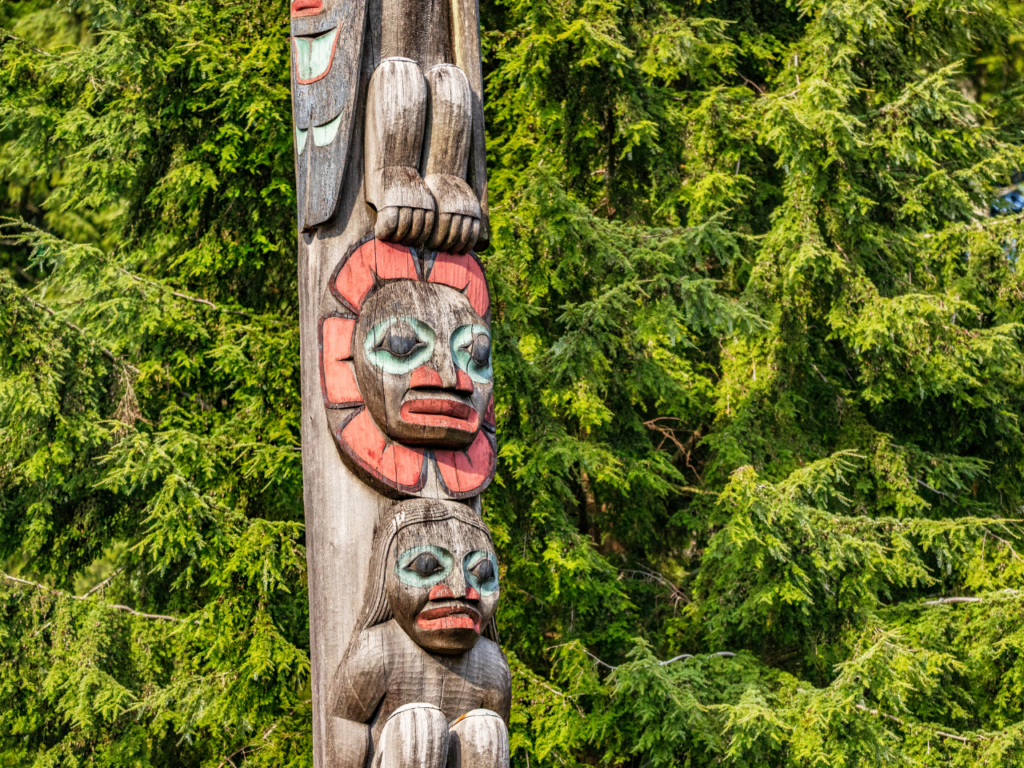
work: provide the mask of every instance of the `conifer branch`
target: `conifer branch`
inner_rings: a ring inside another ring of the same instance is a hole
[[[247,312],[240,310],[228,309],[220,306],[206,299],[186,294],[176,291],[165,285],[156,281],[141,277],[119,266],[115,268],[123,274],[135,281],[143,283],[160,289],[169,293],[176,298],[210,307],[214,311],[237,315],[250,319],[251,315]]]
[[[880,712],[876,709],[871,709],[861,703],[854,706],[860,710],[876,716],[888,719],[893,721],[904,727],[913,728],[922,728],[930,731],[938,736],[954,740],[968,744],[974,743],[971,739],[958,735],[946,732],[927,725],[914,723],[909,724],[900,718],[889,714]],[[979,736],[978,739],[988,741],[988,738]]]
[[[86,601],[96,588],[85,595],[80,596],[39,583],[12,576],[0,571],[0,576],[11,582],[75,600]],[[182,619],[173,616],[157,614],[150,614],[138,611],[128,606],[120,604],[102,603],[108,607],[134,615],[142,618],[178,622]],[[105,582],[97,586],[104,586]],[[117,575],[116,573],[109,578]]]
[[[253,752],[261,748],[266,745],[261,744],[254,747],[248,744],[242,747],[230,755],[224,757],[217,767],[222,768],[227,764],[235,767],[234,758],[239,756],[243,756],[247,752]],[[262,740],[267,741],[270,735],[278,727],[279,723],[273,723],[262,735]],[[289,715],[293,714],[292,711]]]
[[[22,292],[22,297],[27,303],[57,319],[79,334],[94,346],[106,357],[112,362],[123,366],[127,369],[136,374],[140,373],[139,369],[130,363],[114,355],[112,351],[89,338],[88,334],[79,326],[59,316],[55,310],[41,303],[36,301]]]

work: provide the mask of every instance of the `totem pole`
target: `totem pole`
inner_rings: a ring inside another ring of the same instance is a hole
[[[477,0],[293,0],[291,7],[292,88],[298,210],[303,473],[309,586],[315,765],[319,768],[505,768],[508,764],[509,669],[497,643],[494,617],[499,595],[497,558],[481,513],[480,497],[496,471],[496,449],[488,285],[476,253],[489,243]]]

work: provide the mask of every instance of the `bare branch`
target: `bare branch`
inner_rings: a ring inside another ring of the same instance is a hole
[[[99,583],[86,592],[82,597],[82,599],[86,598],[106,587],[114,578],[124,571],[124,567],[120,567],[113,572],[110,576]]]
[[[978,597],[948,597],[924,602],[922,605],[927,606],[932,606],[945,604],[968,603],[978,603],[983,602],[983,599]]]
[[[176,291],[161,283],[137,275],[121,267],[117,267],[118,271],[127,276],[133,280],[158,288],[167,292],[177,298],[207,306],[216,311],[238,315],[247,318],[252,316],[248,313],[243,311],[224,308],[208,300]]]
[[[888,714],[879,712],[877,709],[871,709],[866,706],[858,703],[855,707],[860,710],[879,717],[883,717],[893,721],[905,727],[914,727],[923,728],[930,731],[936,735],[945,738],[952,739],[966,744],[974,743],[971,739],[939,730],[927,725],[914,723],[908,724],[898,717]],[[978,736],[978,740],[990,740],[985,737]]]
[[[735,656],[735,653],[723,651],[714,653],[693,655],[689,654],[683,654],[664,661],[657,661],[657,666],[664,666],[682,660],[701,657],[717,657],[730,658]],[[599,658],[595,655],[584,649],[584,652],[599,664],[611,670],[617,670],[621,665],[610,665]]]
[[[92,591],[86,595],[78,596],[65,591],[56,589],[40,583],[19,578],[0,572],[0,576],[9,581],[76,600],[83,601],[87,600]],[[127,606],[119,604],[101,603],[108,607],[128,613],[143,618],[176,622],[182,621],[178,618],[166,615],[144,613]]]

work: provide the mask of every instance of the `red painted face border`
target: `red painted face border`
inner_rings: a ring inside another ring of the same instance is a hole
[[[319,367],[322,399],[327,409],[345,409],[363,405],[363,399],[356,382],[352,358],[351,345],[357,319],[347,315],[332,313],[321,318],[318,325]]]
[[[333,31],[334,35],[328,65],[323,73],[315,77],[307,79],[301,79],[296,68],[295,75],[296,82],[301,85],[307,85],[315,83],[324,78],[329,74],[333,65],[333,60],[335,56],[340,35],[340,29],[336,26]],[[293,65],[297,67],[298,53],[296,40],[292,36]],[[309,13],[304,15],[316,15],[313,13]],[[314,12],[318,14],[319,10]]]
[[[490,326],[490,302],[485,271],[474,253],[459,255],[433,253],[420,260],[411,248],[381,241],[370,238],[353,248],[339,263],[332,274],[328,286],[331,293],[348,311],[358,315],[362,305],[375,289],[386,281],[404,279],[447,285],[464,294],[479,316]]]
[[[355,409],[342,422],[334,432],[335,441],[342,452],[362,470],[384,485],[405,493],[416,494],[424,489],[430,469],[435,472],[440,486],[449,498],[460,500],[477,496],[490,485],[496,466],[496,439],[487,427],[480,429],[475,440],[466,451],[454,450],[437,451],[390,441],[378,427],[366,408],[362,406]]]
[[[475,255],[432,254],[421,262],[412,249],[369,238],[356,246],[340,262],[330,277],[329,290],[345,310],[321,317],[319,330],[321,389],[327,409],[351,409],[333,431],[335,442],[345,458],[384,487],[415,496],[426,487],[429,472],[434,472],[440,489],[451,499],[464,500],[481,494],[491,483],[496,467],[496,445],[492,403],[482,419],[475,413],[469,427],[475,423],[476,438],[465,450],[434,450],[393,441],[384,434],[365,407],[357,386],[339,402],[328,396],[330,392],[349,392],[347,374],[339,366],[351,366],[351,336],[361,308],[372,293],[387,281],[412,280],[447,285],[463,293],[489,326],[490,299],[483,269]],[[472,391],[472,383],[467,375],[461,383]],[[337,380],[329,387],[332,367]]]

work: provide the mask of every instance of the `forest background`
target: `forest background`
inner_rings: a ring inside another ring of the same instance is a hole
[[[500,468],[484,504],[502,559],[501,637],[514,674],[512,759],[515,766],[1018,766],[1024,763],[1024,433],[1024,278],[1018,266],[1021,211],[990,217],[990,205],[1024,165],[1024,7],[990,0],[558,0],[482,0],[493,245],[484,255],[494,294]],[[300,460],[295,216],[286,3],[282,0],[25,0],[0,6],[0,566],[0,766],[309,766],[309,665]]]

